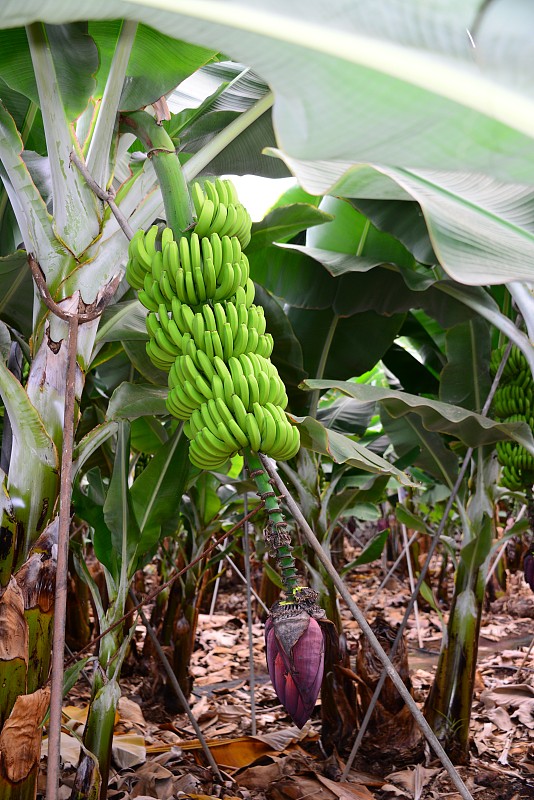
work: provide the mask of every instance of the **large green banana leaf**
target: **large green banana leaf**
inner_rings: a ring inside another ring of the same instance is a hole
[[[327,4],[314,0],[240,2],[197,0],[147,0],[125,3],[120,0],[40,3],[5,0],[0,13],[0,27],[13,28],[44,17],[47,22],[125,18],[138,20],[176,38],[219,51],[255,70],[271,87],[275,96],[273,121],[281,156],[311,193],[338,192],[347,196],[372,196],[371,189],[389,197],[414,197],[421,203],[430,227],[434,246],[445,268],[460,282],[480,284],[533,279],[534,230],[528,221],[534,181],[534,163],[531,157],[534,132],[533,66],[529,34],[534,20],[534,7],[526,0],[502,0],[488,4],[482,0],[410,0],[364,0],[351,6],[340,0]]]

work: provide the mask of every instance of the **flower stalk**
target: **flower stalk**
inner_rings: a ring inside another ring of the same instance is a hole
[[[295,563],[290,535],[270,479],[265,470],[258,454],[247,450],[246,455],[250,475],[256,483],[258,494],[268,515],[264,536],[272,555],[276,558],[285,592],[285,599],[277,602],[272,606],[265,628],[267,665],[272,683],[278,698],[297,726],[302,728],[313,712],[322,682],[324,669],[325,635],[321,622],[326,619],[325,611],[316,604],[318,593],[301,585]]]
[[[299,579],[292,548],[291,539],[286,522],[269,478],[263,467],[258,455],[249,450],[246,454],[248,465],[249,474],[256,484],[258,495],[263,502],[268,518],[267,524],[264,530],[264,537],[271,553],[275,557],[280,571],[286,597],[283,603],[287,604],[298,603]]]
[[[159,125],[154,118],[144,111],[137,111],[121,116],[120,131],[134,134],[142,143],[152,161],[161,191],[165,210],[167,224],[173,231],[176,238],[184,235],[193,224],[192,207],[186,181],[173,142],[163,127]]]

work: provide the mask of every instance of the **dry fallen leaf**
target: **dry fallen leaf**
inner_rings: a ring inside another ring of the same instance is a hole
[[[393,784],[382,787],[384,790],[393,791],[396,789],[404,792],[405,796],[413,798],[413,800],[419,800],[423,789],[440,770],[438,769],[428,769],[417,763],[414,769],[408,769],[391,773],[385,778]]]
[[[64,732],[61,732],[60,747],[60,751],[61,759],[65,766],[75,767],[78,762],[80,751],[80,744],[76,738]],[[47,737],[43,739],[41,747],[41,757],[48,757],[48,739]]]
[[[112,743],[112,754],[114,762],[119,769],[130,768],[146,762],[146,750],[144,738],[140,735],[128,733],[129,734],[122,734],[114,735]]]
[[[174,793],[174,776],[168,769],[153,761],[144,763],[136,772],[136,777],[139,779],[131,794],[132,799],[147,795],[152,798],[158,798],[158,800],[170,800]]]
[[[132,700],[122,695],[118,703],[118,712],[120,721],[122,722],[126,721],[141,726],[145,726],[146,722],[140,706]]]
[[[487,713],[488,718],[502,731],[508,731],[512,729],[514,725],[507,711],[502,707],[496,707],[488,710]]]
[[[331,791],[341,800],[373,800],[374,797],[365,786],[346,782],[336,782],[318,774],[316,779]]]

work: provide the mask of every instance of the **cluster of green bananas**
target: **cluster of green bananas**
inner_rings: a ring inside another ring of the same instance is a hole
[[[197,183],[193,186],[192,195],[198,219],[190,236],[182,236],[176,241],[171,229],[154,226],[146,232],[138,231],[131,240],[126,275],[130,285],[138,290],[138,298],[149,311],[146,322],[149,339],[146,352],[157,367],[169,372],[168,410],[179,419],[186,420],[184,431],[191,440],[189,457],[198,468],[214,469],[223,465],[233,454],[246,446],[281,460],[293,457],[300,447],[299,430],[290,424],[284,410],[287,404],[285,387],[270,359],[273,348],[273,337],[267,333],[263,308],[254,304],[255,289],[249,274],[248,260],[242,250],[250,239],[251,218],[238,200],[231,181],[217,179],[214,183],[206,181],[203,190]]]
[[[205,181],[203,190],[197,182],[192,186],[192,197],[197,217],[197,221],[194,228],[199,237],[207,237],[216,232],[220,236],[236,237],[244,249],[250,241],[251,223],[250,215],[243,205],[239,202],[235,188],[230,181],[217,178],[214,183]]]
[[[493,406],[495,416],[506,422],[526,422],[534,431],[534,382],[526,359],[517,347],[513,345],[503,371],[500,383],[495,395]],[[501,483],[513,491],[519,491],[534,484],[534,457],[518,443],[507,441],[497,442],[496,448],[498,460],[502,466]],[[492,352],[490,364],[491,374],[495,375],[503,357],[506,345]]]

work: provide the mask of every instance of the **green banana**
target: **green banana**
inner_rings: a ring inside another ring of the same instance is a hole
[[[199,469],[213,469],[224,465],[231,456],[245,446],[278,458],[291,458],[297,452],[299,444],[298,429],[291,425],[283,410],[288,402],[285,388],[270,360],[273,344],[272,337],[267,333],[264,309],[254,304],[255,289],[244,249],[250,240],[251,219],[239,201],[233,184],[227,179],[192,184],[191,193],[196,219],[193,230],[175,238],[172,230],[154,225],[146,232],[138,231],[130,241],[126,272],[127,278],[148,310],[146,324],[148,336],[147,353],[157,367],[168,372],[167,408],[172,415],[187,422],[183,429],[190,440],[190,459]],[[520,395],[507,391],[495,400],[499,409],[508,416],[527,413],[534,402],[534,392]],[[534,467],[534,459],[520,451],[509,454],[511,474]],[[511,364],[522,388],[527,370],[520,354],[514,353]]]

